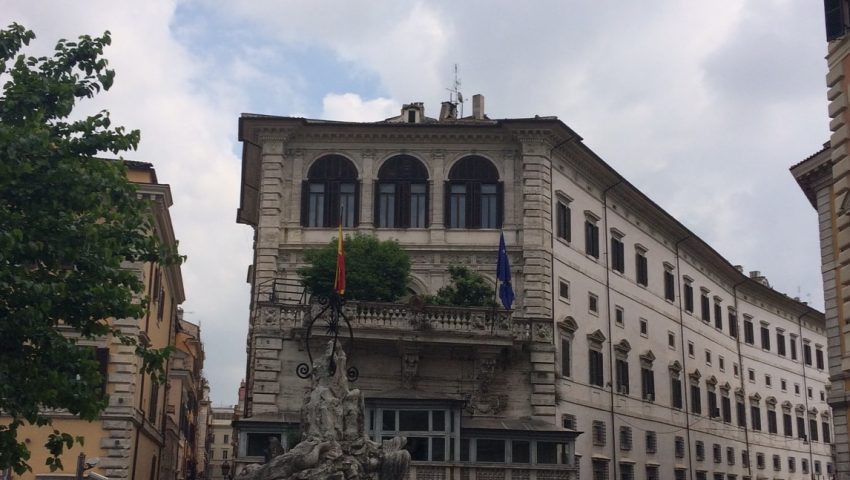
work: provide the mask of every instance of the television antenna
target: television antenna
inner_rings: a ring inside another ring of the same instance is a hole
[[[463,96],[460,90],[461,84],[461,80],[459,76],[459,70],[458,65],[456,62],[454,65],[453,76],[454,76],[452,88],[446,88],[450,93],[449,101],[454,104],[460,106],[460,113],[459,118],[463,118],[463,105],[464,101]]]

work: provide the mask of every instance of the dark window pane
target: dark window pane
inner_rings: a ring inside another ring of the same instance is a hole
[[[451,185],[450,190],[450,213],[449,226],[452,228],[466,228],[466,184],[462,185]]]
[[[429,437],[408,437],[406,449],[410,452],[412,461],[428,461],[428,445]]]
[[[395,410],[384,410],[382,414],[382,430],[387,431],[396,431],[395,414]]]
[[[530,463],[530,443],[527,441],[512,441],[512,463],[517,463],[526,464]]]
[[[441,410],[433,410],[432,413],[432,430],[439,432],[445,431],[445,411]]]
[[[443,461],[446,459],[445,450],[445,438],[441,437],[435,437],[431,439],[432,445],[431,451],[432,461]]]
[[[469,461],[470,439],[461,439],[460,444],[460,461],[466,462]]]
[[[476,442],[476,458],[478,462],[498,462],[503,463],[505,460],[505,444],[504,440],[483,439],[478,439]]]
[[[480,211],[481,228],[497,228],[497,186],[494,184],[482,184],[481,187],[481,213]]]
[[[553,442],[537,442],[537,451],[536,460],[538,464],[558,464],[558,444]]]
[[[426,225],[426,204],[427,200],[426,195],[426,184],[412,184],[410,187],[410,228],[424,228]]]
[[[399,410],[399,431],[428,431],[428,410]]]
[[[378,227],[383,228],[391,228],[396,226],[395,217],[395,184],[381,184],[379,187],[379,210]]]

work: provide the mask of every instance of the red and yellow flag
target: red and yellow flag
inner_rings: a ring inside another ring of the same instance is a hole
[[[344,247],[343,238],[342,223],[340,220],[338,236],[338,242],[337,259],[334,286],[334,291],[340,295],[344,295],[346,283],[345,276],[345,264]]]

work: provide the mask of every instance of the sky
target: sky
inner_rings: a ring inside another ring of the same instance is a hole
[[[762,272],[776,289],[823,309],[816,215],[787,169],[821,148],[829,136],[825,76],[827,72],[822,5],[794,0],[721,0],[709,2],[610,0],[582,1],[408,1],[154,0],[141,2],[0,0],[3,27],[16,21],[37,33],[29,53],[48,54],[57,39],[111,31],[113,44],[104,53],[117,74],[112,90],[78,106],[80,115],[109,109],[113,123],[142,131],[140,147],[123,157],[154,164],[160,182],[171,184],[174,201],[171,213],[181,252],[189,257],[183,268],[186,319],[201,324],[213,404],[235,404],[240,380],[244,377],[249,294],[246,276],[252,257],[252,228],[235,222],[240,186],[241,146],[237,139],[237,120],[242,112],[354,121],[374,121],[397,115],[402,104],[423,100],[428,116],[436,116],[452,85],[457,63],[463,95],[484,94],[490,118],[556,115],[584,138],[585,143],[630,181],[736,265]]]

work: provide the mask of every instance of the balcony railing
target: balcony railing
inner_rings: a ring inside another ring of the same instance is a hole
[[[513,316],[512,312],[498,308],[452,307],[431,305],[415,306],[402,303],[385,303],[348,301],[343,308],[358,337],[372,337],[396,334],[416,334],[420,336],[443,337],[448,336],[458,338],[499,340],[505,342],[551,341],[552,327],[551,320],[521,318]],[[287,330],[305,328],[320,310],[319,306],[285,304],[264,302],[259,304],[259,315],[255,326],[261,328]],[[315,318],[312,335],[323,335],[324,318]]]
[[[421,462],[417,462],[411,465],[407,480],[574,480],[578,478],[578,469],[565,465],[553,465],[549,466],[533,465],[526,466],[510,465],[488,466],[465,464],[453,464],[437,463],[429,464]]]

